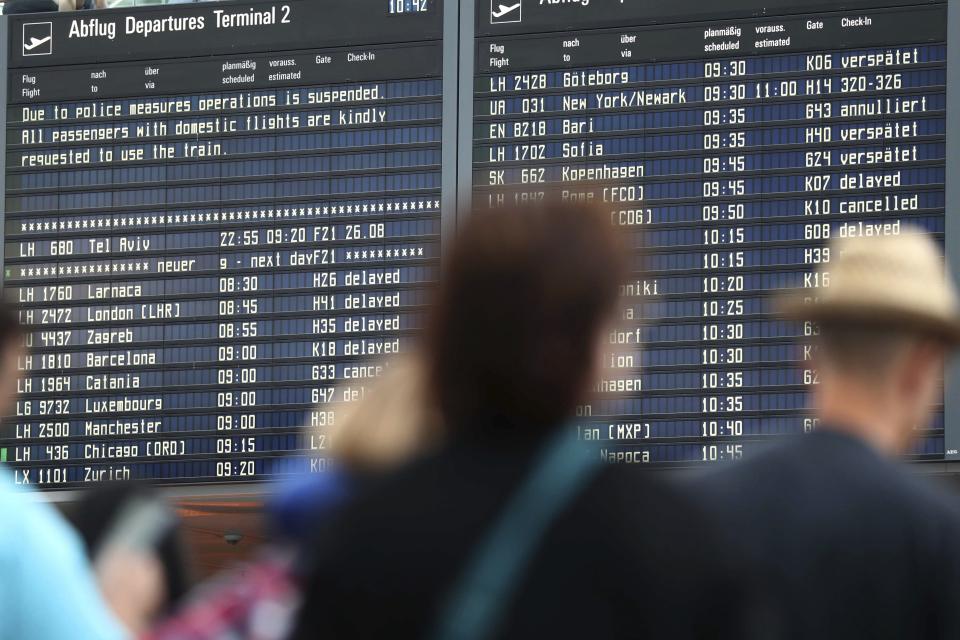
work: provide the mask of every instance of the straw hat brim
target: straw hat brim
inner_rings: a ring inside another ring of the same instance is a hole
[[[862,325],[868,327],[901,330],[942,340],[952,347],[960,347],[960,318],[948,318],[903,307],[893,303],[874,302],[866,305],[861,301],[850,303],[835,300],[819,302],[810,302],[804,299],[804,293],[794,293],[781,296],[776,303],[777,312],[788,319],[821,323],[836,323]]]

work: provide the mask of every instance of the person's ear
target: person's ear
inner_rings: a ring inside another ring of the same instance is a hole
[[[931,341],[923,341],[914,345],[906,351],[901,362],[899,381],[900,391],[907,397],[914,397],[918,395],[925,395],[932,379],[938,377],[943,366],[943,349],[938,343]]]

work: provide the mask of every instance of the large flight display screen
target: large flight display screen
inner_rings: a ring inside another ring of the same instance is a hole
[[[565,198],[596,201],[631,238],[637,276],[622,287],[621,329],[609,334],[605,377],[580,413],[581,438],[598,442],[607,461],[676,465],[734,460],[780,435],[799,434],[817,428],[809,416],[810,386],[818,383],[809,358],[816,327],[772,319],[770,297],[787,288],[804,287],[812,297],[829,282],[827,239],[848,236],[894,235],[915,226],[943,238],[945,202],[947,43],[947,6],[945,2],[848,4],[836,11],[828,3],[581,0],[477,0],[475,20],[473,185],[475,200],[484,205],[539,197],[558,188]],[[913,453],[916,459],[942,459],[945,451],[942,410]]]
[[[0,452],[18,482],[50,489],[128,477],[156,482],[249,481],[316,469],[324,441],[312,428],[335,420],[327,405],[363,397],[364,381],[380,373],[378,361],[403,350],[422,324],[425,299],[439,275],[442,76],[442,8],[437,0],[291,0],[287,2],[232,3],[10,17],[6,126],[4,285],[30,335],[16,414]]]
[[[408,350],[423,327],[431,292],[442,273],[441,252],[470,208],[552,197],[594,202],[629,239],[634,275],[621,288],[618,328],[607,335],[602,379],[578,412],[578,433],[609,462],[674,467],[734,461],[784,437],[817,429],[810,413],[815,325],[777,320],[770,301],[779,293],[799,286],[812,297],[829,284],[830,239],[927,230],[951,248],[959,241],[947,222],[948,121],[948,16],[947,2],[760,0],[574,0],[289,0],[217,3],[8,17],[0,25],[0,39],[7,43],[0,109],[5,109],[2,275],[5,296],[15,302],[28,334],[16,411],[0,435],[0,460],[17,482],[51,490],[128,477],[159,483],[246,482],[323,469],[327,461],[323,428],[334,424],[341,403],[361,400],[390,357]],[[951,399],[919,437],[913,460],[942,460],[957,456],[960,433],[945,427]]]

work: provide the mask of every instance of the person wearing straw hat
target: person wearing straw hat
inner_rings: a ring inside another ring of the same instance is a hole
[[[900,236],[847,239],[832,243],[828,288],[782,297],[778,309],[787,318],[818,323],[814,360],[820,382],[811,389],[817,428],[810,434],[698,480],[700,492],[709,507],[722,513],[747,555],[765,577],[769,593],[776,602],[787,638],[960,638],[960,500],[923,481],[896,459],[910,450],[917,430],[929,420],[940,393],[945,358],[960,344],[960,301],[935,243],[925,234],[910,232]]]

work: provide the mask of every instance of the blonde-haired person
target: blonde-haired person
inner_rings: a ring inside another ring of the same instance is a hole
[[[350,402],[342,401],[320,406],[316,410],[333,414],[336,419],[331,423],[315,429],[329,467],[326,472],[293,479],[282,486],[269,504],[271,520],[280,536],[298,542],[312,534],[318,522],[330,517],[338,507],[355,495],[363,484],[441,446],[445,438],[439,411],[428,381],[428,367],[422,350],[416,349],[383,363],[384,371],[380,377],[365,381],[362,398]],[[334,391],[334,398],[342,398],[349,392],[345,384]],[[351,391],[355,390],[356,383],[349,385]]]
[[[268,520],[274,531],[273,545],[253,563],[219,576],[198,590],[188,604],[142,640],[216,640],[247,638],[262,640],[280,640],[286,638],[298,601],[298,583],[312,563],[311,549],[303,543],[323,522],[335,516],[338,509],[358,494],[366,478],[374,478],[435,447],[442,439],[442,431],[426,383],[426,367],[419,351],[385,362],[383,376],[365,382],[363,396],[358,401],[319,406],[316,410],[336,413],[336,422],[315,432],[326,443],[324,452],[336,462],[324,473],[297,478],[282,484],[267,505]],[[348,392],[346,385],[337,389],[335,397],[343,398]],[[355,382],[348,391],[356,390]]]
[[[418,350],[387,362],[382,376],[369,382],[363,398],[358,401],[335,404],[333,408],[336,418],[334,424],[321,430],[326,437],[330,455],[334,462],[354,470],[376,472],[387,471],[439,445],[443,438],[439,412],[428,388],[426,363]]]

